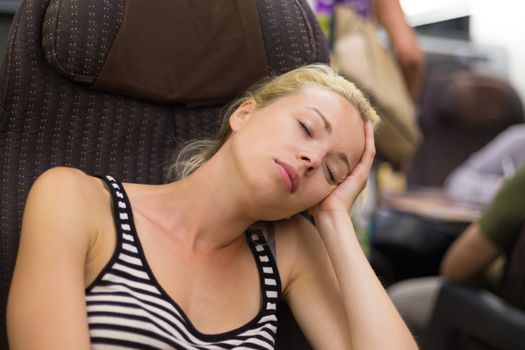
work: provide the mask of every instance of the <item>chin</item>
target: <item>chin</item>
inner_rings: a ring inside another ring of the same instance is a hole
[[[305,204],[303,199],[302,203],[299,203],[299,198],[291,193],[287,192],[283,185],[277,181],[272,177],[265,177],[260,175],[258,176],[253,176],[248,186],[250,190],[250,196],[257,207],[260,208],[261,220],[272,221],[276,221],[289,218],[307,210],[316,203],[310,202]]]
[[[263,214],[261,220],[272,221],[277,221],[287,219],[307,211],[304,207],[299,208],[295,208],[292,206],[287,206],[284,200],[277,201],[273,200],[274,201],[268,201],[264,203],[261,212]]]

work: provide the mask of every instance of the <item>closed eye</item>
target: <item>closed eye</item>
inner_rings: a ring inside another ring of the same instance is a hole
[[[328,174],[329,182],[333,184],[336,184],[336,179],[334,173],[331,168],[327,165],[326,164],[326,169]]]
[[[300,125],[304,131],[308,136],[309,137],[311,138],[312,136],[312,134],[310,130],[306,125],[306,124],[300,121],[299,122]]]

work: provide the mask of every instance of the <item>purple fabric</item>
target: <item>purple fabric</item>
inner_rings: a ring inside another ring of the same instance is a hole
[[[333,14],[333,9],[335,4],[342,4],[347,5],[353,8],[356,13],[363,18],[367,19],[371,17],[372,13],[372,4],[373,0],[315,0],[315,10],[318,16],[319,15],[325,16]]]

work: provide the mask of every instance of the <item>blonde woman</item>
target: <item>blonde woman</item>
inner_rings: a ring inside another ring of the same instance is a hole
[[[11,349],[232,349],[272,349],[277,325],[276,306],[280,298],[287,301],[305,334],[316,349],[416,349],[414,341],[374,274],[359,246],[347,213],[365,184],[374,155],[373,125],[379,121],[377,115],[355,86],[320,64],[297,69],[260,85],[235,103],[227,114],[220,137],[215,141],[203,141],[189,146],[178,165],[184,178],[165,185],[124,184],[111,177],[95,178],[75,169],[53,168],[39,177],[31,189],[25,209],[20,246],[8,303],[8,332]],[[309,210],[315,225],[297,213]]]

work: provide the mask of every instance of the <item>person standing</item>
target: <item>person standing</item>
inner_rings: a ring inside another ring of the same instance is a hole
[[[362,18],[366,20],[377,20],[378,24],[385,29],[391,42],[393,50],[399,63],[409,92],[415,103],[418,97],[422,78],[424,63],[424,56],[420,47],[416,39],[416,35],[406,20],[402,9],[399,0],[311,0],[310,3],[318,17],[319,23],[329,39],[331,36],[331,23],[335,6],[349,6]]]

